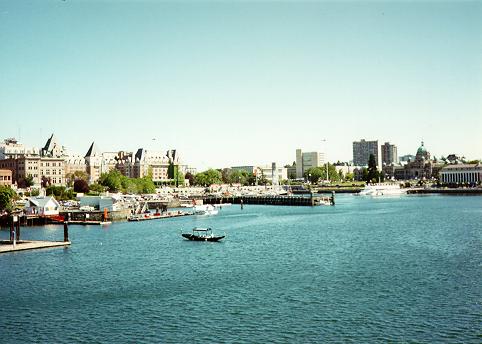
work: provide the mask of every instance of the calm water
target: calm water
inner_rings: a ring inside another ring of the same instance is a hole
[[[238,206],[225,207],[219,215],[211,218],[191,217],[136,223],[117,223],[107,228],[70,226],[70,236],[73,243],[69,249],[51,249],[0,255],[0,343],[46,342],[50,343],[195,342],[278,343],[297,342],[414,342],[481,343],[482,285],[481,273],[482,253],[482,197],[412,196],[384,199],[367,199],[349,196],[337,196],[337,207],[290,207],[246,206],[242,212]],[[201,243],[181,240],[180,229],[189,230],[194,226],[210,226],[228,235],[224,243]],[[35,229],[23,229],[23,238],[62,240],[62,227],[52,226]],[[5,239],[9,234],[2,230],[0,236]]]

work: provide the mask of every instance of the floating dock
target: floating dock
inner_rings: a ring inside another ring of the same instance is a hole
[[[193,215],[193,213],[179,212],[171,213],[173,212],[169,212],[165,214],[141,214],[133,215],[127,219],[129,220],[127,221],[141,221],[152,220],[169,218],[186,216]]]
[[[47,248],[58,247],[65,247],[70,245],[72,243],[69,241],[30,241],[22,240],[16,243],[14,247],[13,243],[9,240],[2,240],[0,243],[0,253],[4,253],[20,251],[27,250]]]
[[[67,222],[69,223],[67,224],[76,225],[109,225],[113,222],[109,221],[105,221],[87,220],[83,220],[85,221],[79,220],[72,220]]]

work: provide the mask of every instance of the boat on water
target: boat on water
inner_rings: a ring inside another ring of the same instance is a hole
[[[207,241],[216,242],[226,237],[224,236],[226,235],[221,236],[217,236],[213,233],[211,228],[204,228],[197,227],[193,228],[192,233],[181,233],[182,236],[188,240],[195,241]]]
[[[375,183],[373,184],[369,184],[365,186],[365,188],[360,191],[357,195],[362,196],[376,196],[397,195],[402,195],[407,193],[407,190],[400,187],[400,184],[394,183]]]
[[[193,207],[193,211],[195,215],[217,215],[219,211],[219,210],[212,205],[208,204],[204,205],[196,205]]]

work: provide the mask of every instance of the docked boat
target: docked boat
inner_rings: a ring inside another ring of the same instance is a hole
[[[214,207],[213,205],[207,204],[205,205],[196,205],[193,207],[193,211],[195,215],[217,215],[219,211],[219,210]]]
[[[195,241],[207,241],[216,242],[226,237],[224,236],[226,235],[221,236],[217,236],[213,233],[211,228],[202,228],[197,227],[193,228],[192,233],[181,233],[182,236],[188,240]]]
[[[400,188],[400,184],[394,183],[375,183],[366,185],[364,189],[362,189],[357,195],[364,196],[374,196],[395,195],[399,195],[406,194],[408,190]]]

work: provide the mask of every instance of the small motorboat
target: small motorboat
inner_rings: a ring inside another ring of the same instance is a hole
[[[187,239],[193,241],[207,241],[216,242],[226,237],[224,236],[226,235],[221,236],[217,236],[212,233],[212,229],[210,228],[202,228],[197,227],[193,228],[192,233],[181,233],[182,236]]]

